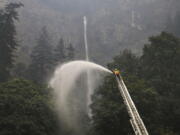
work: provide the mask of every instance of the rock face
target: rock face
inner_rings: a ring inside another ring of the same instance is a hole
[[[158,33],[164,30],[169,30],[173,31],[172,25],[176,24],[178,15],[180,17],[180,1],[176,0],[169,1],[167,0],[21,0],[22,3],[24,3],[24,8],[20,9],[20,22],[17,23],[18,29],[18,36],[20,41],[23,46],[28,46],[31,48],[35,43],[39,31],[45,24],[48,28],[48,29],[52,36],[52,45],[54,45],[59,37],[64,37],[67,41],[71,41],[74,45],[78,51],[77,57],[84,58],[83,31],[83,16],[86,15],[88,19],[88,39],[90,51],[90,58],[94,61],[98,62],[102,64],[107,62],[109,60],[117,53],[121,50],[125,48],[131,48],[135,52],[139,53],[139,50],[146,41],[147,43],[147,37]]]

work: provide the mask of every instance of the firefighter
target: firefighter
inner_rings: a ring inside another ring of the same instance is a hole
[[[120,71],[118,69],[114,69],[113,72],[120,80]]]

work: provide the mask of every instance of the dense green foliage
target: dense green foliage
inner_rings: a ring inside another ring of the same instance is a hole
[[[48,89],[41,87],[32,83],[28,81],[19,79],[17,79],[4,83],[0,85],[0,134],[3,135],[52,135],[56,135],[57,127],[57,122],[55,113],[51,110],[50,103],[50,98],[49,94],[50,94]]]
[[[172,129],[176,133],[180,134],[179,124],[180,126],[180,119],[179,121],[180,115],[180,90],[180,71],[179,73],[180,65],[180,40],[172,35],[164,32],[160,35],[155,37],[151,37],[150,40],[150,44],[145,46],[143,50],[143,54],[141,58],[142,66],[142,77],[146,79],[149,83],[159,94],[160,110],[162,114],[161,118],[158,120],[160,121],[162,126],[165,127]]]
[[[114,62],[108,65],[110,69],[117,68],[121,69],[122,75],[124,78],[131,95],[148,129],[150,134],[155,135],[161,135],[167,134],[171,135],[180,134],[179,128],[180,106],[180,96],[179,91],[180,87],[179,83],[180,72],[177,70],[180,69],[180,44],[179,39],[170,34],[164,32],[159,35],[155,37],[150,38],[150,43],[144,46],[143,53],[142,57],[137,57],[129,51],[126,50],[118,56],[114,58]],[[99,135],[114,134],[112,135],[126,134],[130,134],[131,129],[126,110],[124,106],[118,90],[115,78],[111,77],[107,77],[102,85],[96,92],[93,98],[92,111],[93,109],[93,130]]]
[[[4,9],[0,10],[0,82],[6,81],[10,76],[10,67],[11,69],[13,65],[14,55],[15,54],[13,54],[16,49],[18,44],[15,37],[16,35],[15,21],[18,20],[18,14],[16,10],[18,8],[22,6],[22,5],[20,2],[19,4],[15,3],[11,3],[7,5],[6,6]]]

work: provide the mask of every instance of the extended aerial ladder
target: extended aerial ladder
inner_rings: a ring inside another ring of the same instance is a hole
[[[135,133],[135,135],[149,135],[145,126],[140,116],[132,99],[131,98],[131,97],[123,80],[121,74],[120,76],[120,72],[117,70],[113,71],[113,72],[116,76],[117,84],[118,82],[118,87],[120,91],[122,97],[125,105],[126,105],[127,110],[130,117],[130,122]]]

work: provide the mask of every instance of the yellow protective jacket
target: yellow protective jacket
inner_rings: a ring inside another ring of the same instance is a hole
[[[121,74],[120,73],[120,71],[118,70],[114,70],[114,74],[117,75]]]

